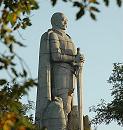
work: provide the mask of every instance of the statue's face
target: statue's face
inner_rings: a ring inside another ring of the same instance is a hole
[[[51,19],[51,23],[54,29],[55,28],[65,30],[66,30],[67,26],[67,21],[68,21],[66,17],[63,13],[55,13],[52,17]]]
[[[67,18],[63,15],[62,14],[59,18],[58,22],[59,21],[58,25],[59,23],[59,28],[65,30],[66,30],[67,26],[67,22],[68,22]]]

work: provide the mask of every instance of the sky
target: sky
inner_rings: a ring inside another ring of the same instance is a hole
[[[38,56],[39,52],[40,40],[41,35],[45,32],[50,28],[51,28],[50,19],[53,13],[57,12],[61,12],[65,14],[68,18],[68,28],[66,32],[71,36],[76,46],[81,48],[81,53],[83,53],[85,57],[85,61],[83,69],[83,86],[84,90],[83,94],[84,100],[83,111],[84,109],[84,115],[89,115],[90,119],[92,118],[94,114],[89,112],[89,107],[93,105],[97,105],[101,99],[105,99],[109,103],[112,98],[110,94],[111,92],[111,86],[107,82],[110,75],[113,67],[113,63],[118,62],[123,62],[123,8],[118,8],[115,3],[112,2],[109,8],[108,8],[103,5],[99,7],[102,13],[97,14],[97,20],[96,22],[91,19],[87,12],[84,17],[77,21],[75,19],[75,15],[78,10],[77,8],[73,8],[71,4],[68,3],[58,2],[56,6],[52,7],[49,1],[45,0],[39,2],[41,8],[37,11],[34,11],[31,15],[32,22],[32,26],[26,29],[25,31],[21,30],[19,31],[25,40],[20,40],[28,46],[25,49],[21,48],[17,48],[17,53],[24,58],[28,65],[32,73],[32,76],[36,78],[38,70]],[[98,126],[98,130],[122,130],[122,128],[115,123],[111,123],[110,125],[106,125],[102,124],[103,125]],[[28,98],[36,102],[36,87],[35,89],[30,90]],[[75,105],[77,101],[75,93]]]

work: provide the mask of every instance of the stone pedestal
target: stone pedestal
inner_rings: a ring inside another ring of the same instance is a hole
[[[79,117],[78,110],[78,106],[73,106],[72,111],[69,113],[68,118],[68,127],[67,125],[68,130],[79,130]]]

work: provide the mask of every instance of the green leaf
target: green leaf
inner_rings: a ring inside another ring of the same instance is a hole
[[[96,20],[96,17],[94,13],[90,12],[90,15],[93,20]]]
[[[118,6],[121,7],[122,5],[122,0],[118,0],[116,1]]]
[[[13,68],[11,68],[11,70],[16,77],[18,77],[18,75],[15,69]]]
[[[52,5],[55,6],[57,1],[58,0],[51,0]]]
[[[9,48],[10,52],[13,53],[13,45],[11,44],[10,43]]]
[[[29,21],[29,17],[27,17],[22,20],[24,21]]]
[[[109,6],[109,0],[103,0],[106,6]]]
[[[27,25],[30,26],[33,24],[30,22],[28,22]]]
[[[34,0],[33,6],[31,8],[32,10],[40,8],[39,7],[39,6],[37,2],[35,1]]]
[[[19,22],[14,28],[13,30],[15,30],[19,29],[19,28],[21,25]]]
[[[0,85],[3,85],[7,83],[6,79],[0,79]]]
[[[17,65],[13,62],[11,62],[12,67],[13,66],[15,66]]]
[[[0,7],[1,5],[3,1],[4,0],[0,0]]]
[[[13,55],[11,56],[10,57],[11,60],[14,59],[15,55]]]
[[[16,45],[17,44],[22,47],[26,47],[27,46],[18,41],[16,41]]]
[[[100,3],[96,1],[96,2],[93,3],[99,5]]]
[[[1,70],[5,67],[2,66],[0,66],[0,70]]]
[[[78,2],[73,2],[73,6],[79,7],[82,8],[84,7],[82,3]]]
[[[23,74],[26,78],[27,77],[27,73],[25,69],[23,69]]]
[[[28,26],[27,25],[24,21],[21,26],[22,29],[24,29]]]
[[[64,0],[62,1],[67,2],[69,0]]]
[[[77,20],[82,17],[85,13],[84,9],[80,9],[80,10],[76,15],[76,20]]]
[[[9,13],[7,17],[7,20],[11,23],[12,27],[15,25],[16,19],[14,16],[17,14],[13,13]]]
[[[91,6],[90,9],[91,11],[100,12],[100,10],[95,7]]]

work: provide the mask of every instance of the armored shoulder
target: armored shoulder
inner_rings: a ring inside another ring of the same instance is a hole
[[[53,33],[50,33],[50,38],[49,36],[50,40],[59,40],[57,34],[55,32],[51,32]]]
[[[48,35],[48,33],[46,31],[43,35],[42,33],[41,40],[41,41],[44,40],[46,40]]]

